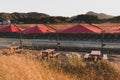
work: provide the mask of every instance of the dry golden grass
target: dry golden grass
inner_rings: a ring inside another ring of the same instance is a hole
[[[118,23],[104,23],[100,24],[93,24],[99,27],[104,30],[105,30],[106,33],[115,33],[116,31],[115,30],[120,28],[120,24]]]
[[[64,30],[65,29],[73,26],[77,24],[47,24],[50,26],[58,30]]]
[[[100,61],[96,63],[90,62],[85,62],[81,59],[77,59],[73,58],[75,59],[70,59],[66,60],[66,62],[63,66],[63,64],[60,63],[62,62],[56,61],[56,64],[55,61],[53,65],[53,61],[50,65],[52,68],[55,67],[57,67],[55,68],[59,71],[60,70],[64,70],[62,71],[77,79],[78,80],[120,80],[120,70],[118,65],[111,63],[107,61]]]
[[[78,57],[74,57],[70,58],[69,57],[65,59],[64,58],[56,59],[52,59],[48,61],[42,61],[38,58],[40,58],[40,55],[37,55],[41,52],[40,51],[30,50],[25,50],[20,54],[11,54],[3,55],[8,52],[10,51],[3,51],[4,54],[1,54],[0,57],[0,80],[120,80],[120,70],[119,65],[117,65],[114,63],[113,63],[106,61],[100,61],[96,63],[90,62],[86,62],[82,59]]]
[[[61,72],[57,72],[49,70],[46,66],[41,63],[37,61],[32,60],[24,58],[21,57],[17,55],[8,55],[10,56],[1,55],[0,58],[0,80],[74,80],[72,79],[68,76],[64,74]]]

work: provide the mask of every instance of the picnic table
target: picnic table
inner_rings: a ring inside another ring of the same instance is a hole
[[[101,57],[103,57],[101,53],[101,51],[93,51],[95,50],[91,51],[91,53],[89,54],[85,54],[84,58],[85,60],[97,62],[98,60],[102,60],[103,58]]]
[[[9,49],[10,49],[10,50],[19,48],[19,46],[8,46],[10,47],[6,47]]]
[[[9,49],[11,53],[18,53],[22,51],[22,49],[20,49],[20,46],[10,46],[6,48]]]
[[[49,59],[50,56],[53,56],[53,54],[55,50],[56,49],[45,49],[47,50],[43,50],[42,53],[42,59]]]

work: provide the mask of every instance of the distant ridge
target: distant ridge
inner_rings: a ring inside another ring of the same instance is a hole
[[[31,18],[33,19],[36,18],[34,19],[38,18],[36,19],[47,17],[49,17],[49,15],[47,14],[34,12],[24,13],[13,12],[15,13],[0,13],[0,18],[1,20],[8,19],[12,20],[21,19]]]
[[[32,12],[26,13],[21,13],[16,12],[12,13],[0,13],[0,19],[4,20],[2,19],[8,19],[13,20],[20,19],[33,18],[34,20],[34,18],[38,19],[48,17],[52,17],[50,15],[43,13]],[[82,15],[91,15],[99,17],[97,18],[100,19],[109,19],[114,17],[115,16],[105,14],[103,13],[98,13],[91,11],[90,11],[85,14]],[[75,16],[71,17],[72,19],[77,17]]]
[[[111,23],[113,22],[120,23],[120,16],[115,16],[109,15],[102,13],[98,13],[90,11],[85,14],[79,14],[71,17],[57,16],[51,16],[47,14],[43,13],[34,12],[24,13],[15,12],[13,13],[9,13],[1,12],[0,15],[0,22],[2,22],[4,20],[11,20],[12,23],[16,23],[20,24],[18,23],[32,24],[45,23],[43,24],[48,23],[53,23],[51,24],[56,23],[85,23],[83,22],[88,23],[100,23],[111,22]]]
[[[106,13],[98,13],[91,11],[88,12],[84,15],[93,15],[98,17],[98,19],[109,19],[114,17],[115,16],[104,14]]]

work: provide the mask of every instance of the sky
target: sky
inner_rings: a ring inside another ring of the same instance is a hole
[[[89,11],[93,11],[99,13],[105,13],[110,15],[114,15],[115,16],[120,15],[120,0],[1,0],[0,3],[0,12],[6,12],[10,13],[17,12],[25,13],[30,12],[34,12],[45,13],[52,16],[67,16],[65,17],[70,16],[68,17],[74,16],[80,14],[84,14]]]

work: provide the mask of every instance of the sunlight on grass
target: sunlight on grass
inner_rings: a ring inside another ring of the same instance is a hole
[[[63,59],[64,58],[58,59],[52,59],[48,61],[41,61],[38,56],[38,54],[36,58],[36,55],[37,51],[27,50],[20,54],[5,55],[1,54],[0,57],[0,80],[120,80],[120,71],[119,66],[115,64],[108,61],[100,61],[95,63],[93,62],[85,62],[83,59],[75,57],[71,58]]]

